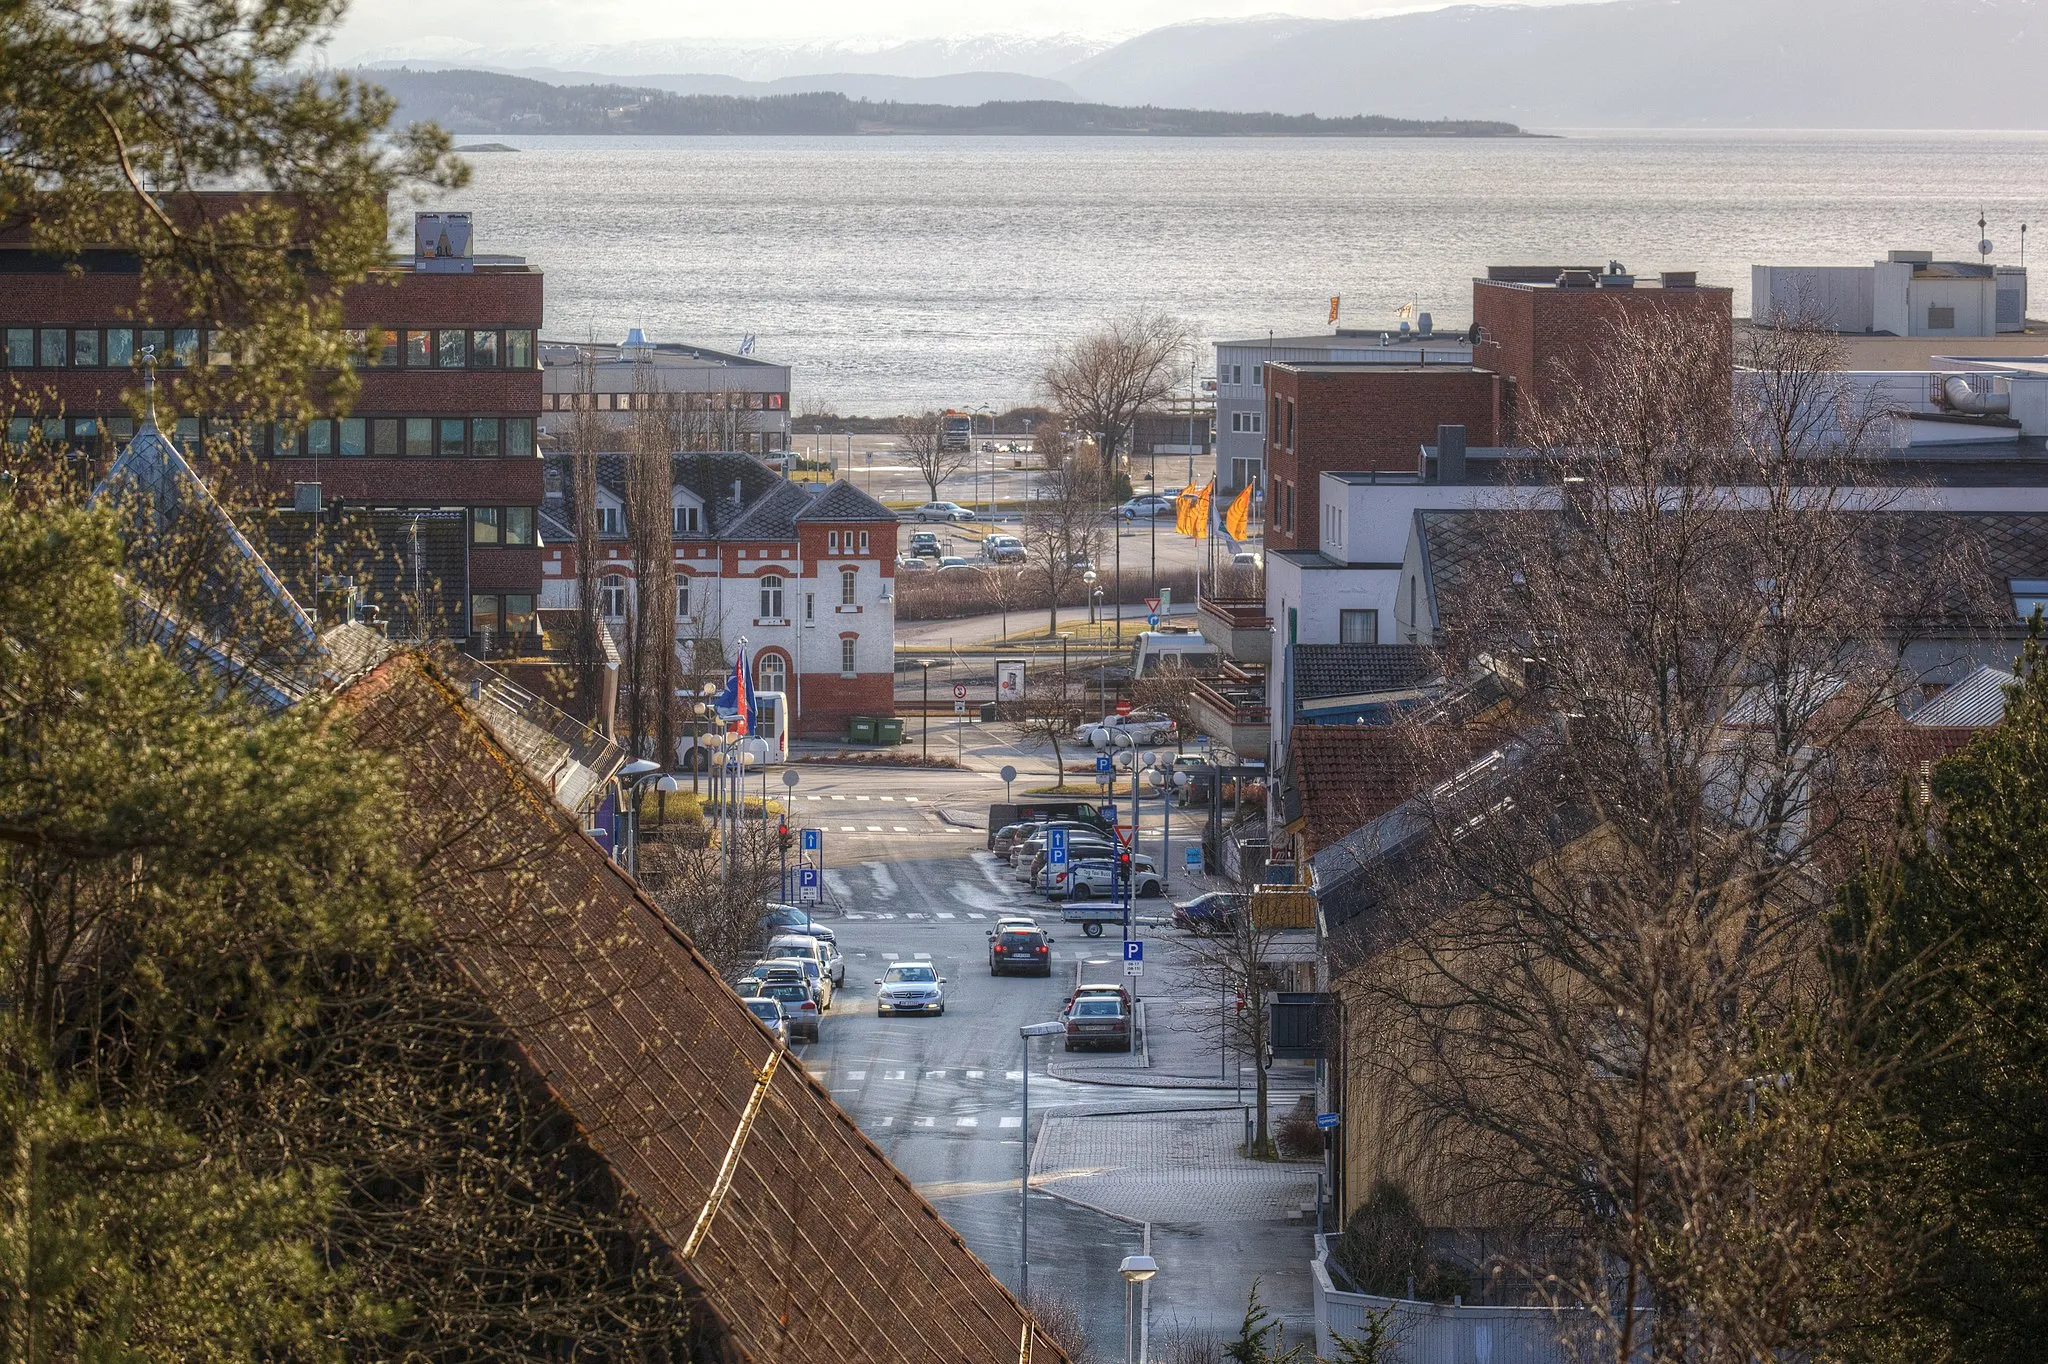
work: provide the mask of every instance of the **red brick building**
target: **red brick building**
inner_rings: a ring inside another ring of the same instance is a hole
[[[1732,380],[1732,289],[1696,286],[1692,273],[1665,273],[1654,286],[1612,268],[1606,273],[1555,267],[1494,267],[1487,278],[1473,281],[1473,318],[1481,332],[1473,359],[1511,380],[1516,391],[1516,413],[1525,425],[1520,438],[1527,439],[1528,425],[1565,390],[1595,381],[1601,356],[1612,340],[1617,323],[1667,321],[1697,332],[1698,344],[1719,355]],[[1512,428],[1503,433],[1505,441],[1519,438]],[[1471,444],[1482,445],[1475,432]]]
[[[1471,445],[1488,446],[1500,443],[1513,418],[1514,387],[1499,374],[1467,365],[1404,365],[1276,361],[1266,366],[1266,545],[1271,549],[1313,551],[1320,548],[1319,480],[1322,473],[1374,471],[1415,474],[1421,446],[1434,440],[1439,424],[1463,424]]]
[[[165,431],[190,455],[200,454],[209,437],[229,436],[263,462],[267,485],[288,509],[294,484],[320,484],[329,540],[355,561],[323,565],[323,574],[347,574],[400,630],[461,640],[486,627],[498,637],[531,635],[541,580],[536,516],[544,484],[534,436],[543,387],[535,343],[543,312],[543,275],[520,258],[469,253],[466,214],[461,220],[461,254],[442,258],[398,258],[344,295],[344,322],[365,344],[360,394],[352,411],[297,427],[181,414]],[[134,429],[124,394],[134,389],[145,349],[156,357],[164,408],[175,409],[180,371],[229,362],[215,319],[168,317],[142,297],[139,264],[127,253],[89,250],[66,264],[33,253],[23,231],[0,237],[0,362],[5,362],[9,438],[23,440],[38,426],[48,441],[103,455],[124,444]],[[281,515],[279,568],[306,600],[289,548],[309,527]]]
[[[676,641],[688,660],[698,639],[717,639],[726,666],[745,649],[758,690],[783,693],[790,709],[792,735],[826,737],[845,733],[849,717],[894,715],[894,584],[897,526],[895,514],[845,480],[829,485],[790,484],[750,454],[722,452],[672,456],[671,535],[677,579]],[[598,457],[598,502],[601,614],[622,626],[637,601],[625,508],[626,457],[608,454]],[[559,455],[555,456],[557,489],[542,508],[544,606],[568,608],[577,605],[576,519]]]

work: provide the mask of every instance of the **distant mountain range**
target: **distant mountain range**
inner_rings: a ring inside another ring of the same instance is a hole
[[[829,90],[873,100],[970,105],[996,100],[1054,100],[1240,112],[1499,120],[1530,127],[2048,128],[2048,0],[1610,0],[1606,3],[1466,6],[1336,22],[1280,16],[1174,25],[1102,49],[1082,39],[972,38],[857,49],[843,44],[741,49],[661,44],[548,52],[472,48],[459,64],[513,70],[561,85],[611,82],[684,93],[775,94]],[[416,57],[451,65],[455,54],[421,51]]]
[[[401,69],[371,73],[398,101],[400,122],[432,120],[460,134],[534,134],[849,135],[896,134],[1407,137],[1518,136],[1521,130],[1508,123],[1455,120],[1415,121],[1362,116],[1332,119],[1301,115],[1116,107],[1072,101],[1005,101],[968,106],[850,99],[836,91],[745,97],[717,94],[677,94],[649,88],[602,84],[560,86],[496,72],[453,70],[415,72]]]

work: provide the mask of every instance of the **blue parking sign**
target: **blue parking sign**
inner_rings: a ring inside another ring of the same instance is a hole
[[[1068,861],[1068,848],[1067,831],[1063,829],[1048,830],[1046,847],[1048,863],[1052,865],[1066,865]]]
[[[1141,940],[1125,940],[1123,944],[1124,953],[1123,960],[1130,962],[1143,961],[1143,944]]]
[[[1111,757],[1107,754],[1102,754],[1095,757],[1095,771],[1099,774],[1107,774],[1113,772],[1113,765]]]
[[[1111,826],[1116,826],[1119,822],[1117,805],[1113,804],[1106,804],[1102,809],[1103,816]]]
[[[806,828],[801,831],[801,850],[807,853],[820,851],[822,846],[822,830],[814,828]]]
[[[806,866],[798,868],[798,901],[802,904],[818,903],[822,899],[820,873],[816,868]]]

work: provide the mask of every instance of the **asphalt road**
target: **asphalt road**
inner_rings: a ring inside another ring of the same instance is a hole
[[[827,905],[820,910],[847,958],[846,986],[823,1021],[821,1041],[796,1046],[802,1061],[999,1277],[1014,1290],[1019,1284],[1019,1179],[1025,1159],[1020,1024],[1055,1019],[1080,961],[1116,956],[1115,942],[1055,926],[1051,978],[990,977],[985,936],[997,915],[1023,910],[1057,926],[1056,912],[1024,889],[983,850],[983,828],[950,825],[942,812],[979,818],[1003,789],[985,773],[801,766],[792,823],[824,829]],[[1140,1228],[1036,1191],[1031,1197],[1032,1286],[1079,1307],[1095,1341],[1111,1358],[1120,1350],[1123,1298],[1116,1264],[1140,1249]],[[1186,1096],[1058,1080],[1045,1071],[1058,1038],[1033,1043],[1031,1091],[1033,1130],[1051,1108],[1094,1112],[1185,1101]],[[930,960],[946,980],[945,1016],[879,1019],[874,1012],[875,980],[893,960]]]

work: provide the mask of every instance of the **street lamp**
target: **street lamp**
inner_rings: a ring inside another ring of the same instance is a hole
[[[919,659],[918,663],[922,671],[923,690],[922,703],[923,716],[921,741],[923,759],[929,759],[929,672],[936,661],[928,659]]]
[[[1150,554],[1151,596],[1155,598],[1159,596],[1156,555],[1158,514],[1155,503],[1150,500],[1156,496],[1155,473],[1149,468],[1144,477],[1147,487],[1146,491],[1150,542]]]
[[[1022,1146],[1020,1180],[1020,1257],[1019,1298],[1029,1301],[1028,1217],[1029,1176],[1031,1153],[1031,1131],[1029,1113],[1030,1042],[1032,1038],[1060,1035],[1066,1030],[1059,1020],[1021,1026],[1019,1030],[1023,1055],[1022,1080]]]
[[[629,763],[620,770],[626,807],[625,813],[627,834],[625,863],[628,874],[638,877],[639,803],[641,791],[651,782],[657,792],[665,794],[680,790],[680,783],[676,778],[661,771],[660,764],[641,758]]]
[[[1149,1283],[1159,1270],[1156,1260],[1148,1255],[1126,1256],[1121,1262],[1118,1271],[1125,1284],[1125,1326],[1126,1364],[1142,1364],[1147,1351],[1148,1341],[1139,1341],[1134,1355],[1132,1333],[1132,1291],[1135,1285],[1145,1285],[1146,1301],[1149,1302]]]
[[[1089,590],[1090,614],[1089,622],[1092,626],[1097,623],[1096,618],[1095,598],[1100,595],[1094,589],[1098,579],[1098,575],[1093,568],[1085,569],[1082,575],[1083,586]]]

